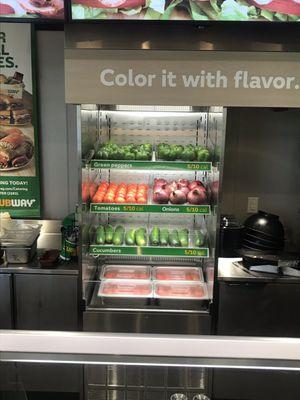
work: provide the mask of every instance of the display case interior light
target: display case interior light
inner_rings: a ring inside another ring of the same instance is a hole
[[[144,105],[116,105],[114,111],[109,111],[113,113],[116,112],[119,114],[130,114],[131,116],[144,117],[157,117],[161,116],[168,117],[172,117],[180,115],[189,115],[194,109],[190,106],[168,106],[162,105],[164,106]]]
[[[190,106],[168,106],[162,105],[164,106],[152,105],[116,105],[116,111],[124,111],[145,112],[190,112],[194,109]]]

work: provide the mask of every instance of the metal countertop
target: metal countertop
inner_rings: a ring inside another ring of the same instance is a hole
[[[243,259],[241,258],[219,258],[218,265],[218,280],[221,282],[233,282],[256,283],[300,283],[300,277],[283,276],[275,275],[276,274],[259,273],[247,270],[248,269],[236,264]]]
[[[31,274],[59,275],[78,275],[79,270],[79,266],[77,262],[70,262],[58,263],[55,268],[42,268],[37,257],[35,257],[30,263],[24,264],[4,264],[0,265],[0,274],[14,273]],[[38,240],[38,254],[47,249],[60,249],[61,243],[61,237],[60,233],[42,233]]]
[[[0,266],[0,274],[14,273],[29,274],[33,274],[56,275],[78,275],[78,266],[75,262],[69,263],[58,264],[58,266],[54,268],[41,268],[41,267],[37,259],[35,259],[28,264],[8,264],[5,266]]]

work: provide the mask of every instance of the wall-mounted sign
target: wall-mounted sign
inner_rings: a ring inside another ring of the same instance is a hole
[[[40,193],[38,159],[38,144],[36,103],[32,64],[31,28],[30,24],[22,24],[2,23],[0,28],[0,140],[0,211],[8,212],[15,217],[40,217]]]
[[[15,18],[28,19],[28,21],[38,19],[64,19],[64,0],[0,0],[0,18]]]
[[[72,0],[72,18],[78,20],[88,20],[111,19],[124,20],[122,19],[137,20],[167,20],[224,21],[244,21],[287,22],[300,22],[300,4],[299,0],[213,0]]]
[[[68,103],[82,104],[124,104],[222,106],[259,106],[282,107],[300,107],[300,55],[295,53],[278,53],[204,52],[166,52],[162,53],[158,51],[120,51],[116,53],[107,51],[96,50],[66,49],[66,97]]]

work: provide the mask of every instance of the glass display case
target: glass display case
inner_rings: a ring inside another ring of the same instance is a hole
[[[165,328],[170,333],[210,333],[214,281],[216,236],[221,158],[224,139],[225,111],[222,107],[201,108],[186,106],[116,106],[82,105],[79,110],[80,121],[82,168],[81,196],[82,202],[82,258],[83,296],[85,304],[84,330],[96,330],[157,332],[163,333]],[[92,322],[100,316],[111,321],[108,327],[94,327]],[[164,327],[163,319],[166,314],[171,326]],[[188,323],[189,319],[197,323]]]

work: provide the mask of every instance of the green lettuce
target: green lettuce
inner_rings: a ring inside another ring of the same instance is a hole
[[[171,19],[171,15],[173,11],[183,0],[173,0],[175,1],[171,2],[164,12],[162,18],[162,20],[169,20]]]
[[[120,13],[130,16],[138,14],[142,11],[142,7],[141,6],[137,7],[128,9],[119,9]]]
[[[193,20],[207,20],[209,19],[207,15],[205,15],[203,11],[199,6],[198,4],[193,1],[195,0],[191,0],[189,1],[190,5],[190,9],[191,15]]]
[[[116,8],[108,8],[110,9],[96,8],[88,7],[81,5],[77,4],[75,5],[76,4],[72,5],[72,18],[75,19],[105,19],[108,13],[112,14],[116,14],[120,11]]]
[[[163,14],[165,10],[165,0],[151,0],[147,1],[147,6],[153,10],[160,14]]]
[[[159,20],[161,18],[162,14],[156,11],[151,8],[148,7],[145,14],[144,19],[149,20]]]
[[[248,18],[256,14],[256,10],[254,6],[249,6],[245,5],[240,2],[233,0],[225,0],[222,4],[221,6],[221,10],[219,15],[219,19],[221,20],[242,21],[246,21],[250,19]]]

